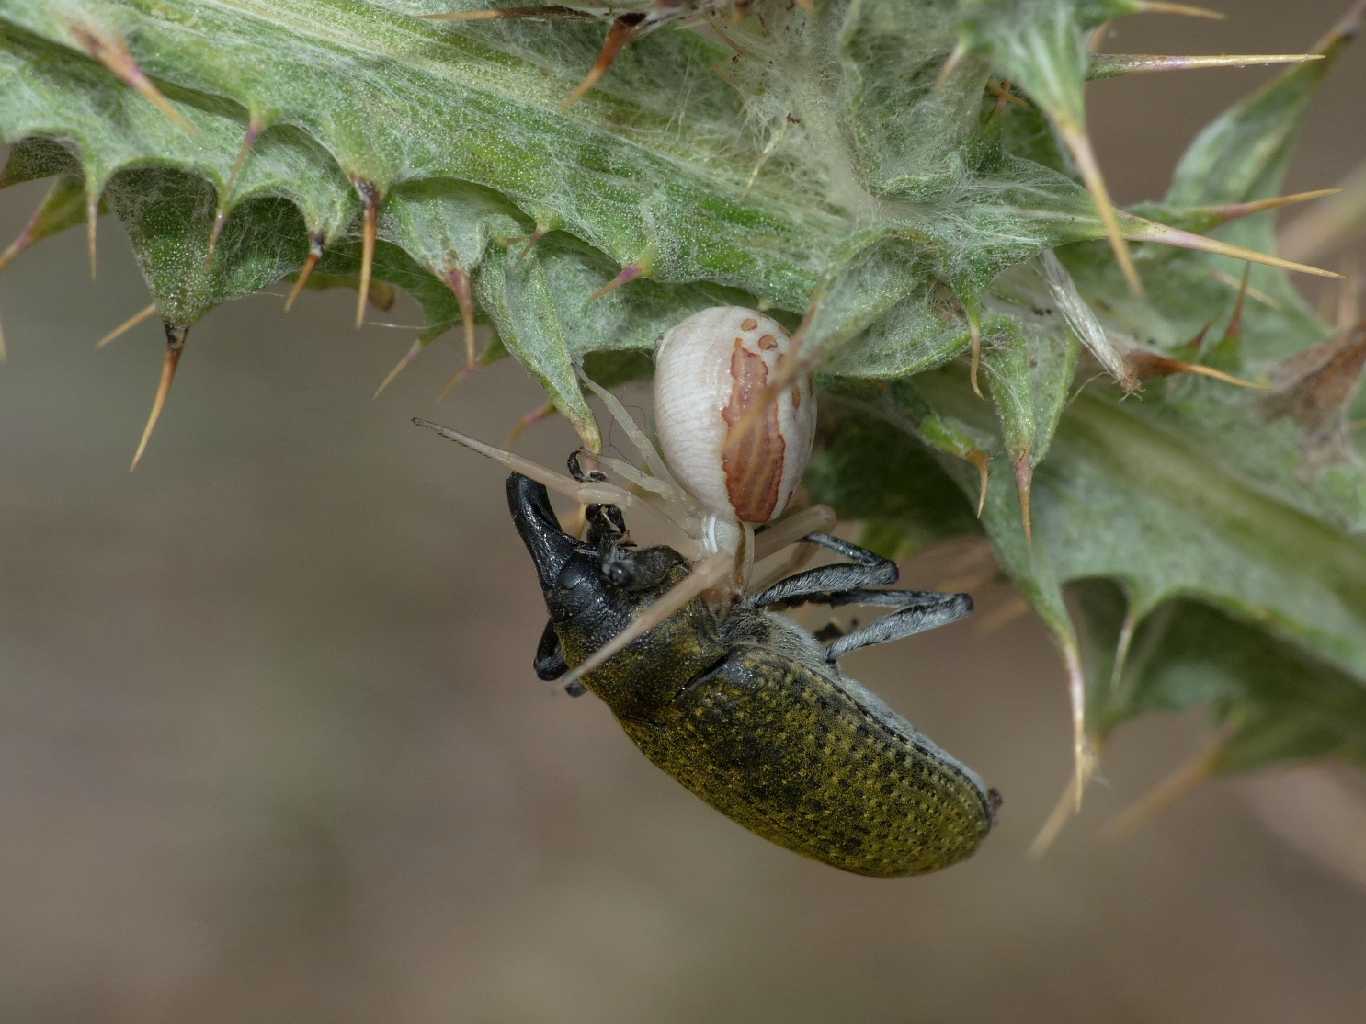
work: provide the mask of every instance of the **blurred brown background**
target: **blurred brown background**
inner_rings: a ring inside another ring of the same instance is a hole
[[[168,412],[139,472],[126,470],[156,379],[162,339],[149,323],[97,355],[92,341],[147,301],[116,223],[101,224],[99,280],[89,282],[78,232],[42,246],[0,275],[0,301],[11,351],[0,382],[0,1021],[973,1021],[1359,1021],[1366,1018],[1366,821],[1358,778],[1309,768],[1208,785],[1124,844],[1099,843],[1095,829],[1195,747],[1199,721],[1149,720],[1119,735],[1085,814],[1041,863],[1024,853],[1069,773],[1068,717],[1061,672],[1042,629],[1026,616],[989,628],[1012,597],[1002,586],[982,588],[978,621],[852,658],[847,667],[1006,793],[1002,824],[976,858],[936,877],[890,883],[846,876],[750,837],[646,763],[595,699],[572,701],[529,671],[544,613],[526,557],[508,521],[497,469],[410,427],[457,364],[453,347],[437,346],[375,403],[369,392],[410,343],[412,331],[375,325],[355,333],[341,293],[310,294],[288,318],[269,294],[223,307],[194,330]],[[1178,151],[1208,117],[1273,72],[1223,71],[1104,83],[1094,89],[1091,124],[1114,191],[1125,201],[1160,192]],[[1306,47],[1341,11],[1335,0],[1243,1],[1226,24],[1154,17],[1121,22],[1106,44],[1113,51],[1279,51]],[[1289,191],[1334,184],[1366,155],[1366,49],[1337,70],[1310,120]],[[492,440],[540,401],[536,388],[510,361],[465,384],[434,415]],[[42,191],[35,185],[0,199],[0,241],[13,237]],[[522,450],[558,463],[573,439],[554,421],[528,434]],[[957,570],[945,559],[910,566],[909,582],[935,586]],[[414,322],[403,303],[375,321]]]

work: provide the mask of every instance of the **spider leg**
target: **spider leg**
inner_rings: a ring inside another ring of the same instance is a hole
[[[580,378],[586,387],[602,401],[614,421],[623,429],[643,460],[651,475],[668,485],[677,494],[681,489],[668,469],[667,465],[652,442],[631,416],[619,399],[613,394],[593,381],[580,370]]]
[[[798,541],[818,533],[822,535],[835,526],[836,518],[833,509],[825,505],[815,505],[788,514],[776,521],[760,528],[756,536],[756,559],[761,560]]]
[[[850,602],[834,600],[837,596],[849,592],[868,593],[867,587],[893,585],[900,575],[895,563],[859,546],[824,533],[810,533],[801,540],[828,549],[851,560],[800,572],[776,583],[748,601],[752,607],[790,608],[807,603],[841,604]]]
[[[570,497],[584,504],[616,505],[622,508],[632,507],[636,502],[635,496],[625,488],[593,479],[579,481],[565,474],[556,472],[509,451],[488,445],[472,437],[420,417],[414,417],[412,421],[415,425],[427,428],[444,438],[452,441],[506,466],[513,471],[538,482],[550,489]]]
[[[827,662],[834,663],[843,656],[863,647],[895,641],[949,624],[970,614],[974,606],[970,595],[901,591],[875,591],[866,593],[864,597],[883,596],[887,598],[900,597],[907,603],[904,607],[860,629],[852,631],[828,646],[826,653]],[[891,604],[891,600],[852,600],[850,594],[845,594],[839,603]]]

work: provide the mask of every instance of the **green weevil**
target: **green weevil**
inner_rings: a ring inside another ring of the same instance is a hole
[[[970,769],[932,742],[871,692],[841,671],[835,660],[847,651],[954,620],[972,609],[968,596],[867,589],[868,581],[895,581],[896,567],[872,553],[822,533],[806,538],[851,560],[797,574],[719,614],[699,596],[581,678],[584,686],[603,700],[644,755],[713,807],[767,840],[846,871],[877,877],[914,875],[946,867],[972,854],[990,829],[1001,798]],[[584,661],[689,573],[688,561],[669,546],[635,548],[626,541],[613,507],[590,508],[588,537],[582,541],[560,528],[543,485],[514,473],[506,480],[510,512],[535,566],[550,618],[534,661],[538,676],[553,680]],[[879,604],[898,611],[828,645],[772,610],[807,602]]]
[[[564,679],[571,695],[591,691],[605,702],[642,753],[700,798],[761,837],[847,871],[878,877],[913,875],[945,867],[972,854],[990,829],[1001,798],[972,772],[839,668],[838,658],[867,645],[890,642],[955,621],[973,609],[969,595],[887,589],[899,578],[895,563],[831,535],[834,511],[819,505],[786,514],[812,450],[816,405],[812,378],[784,327],[762,312],[731,306],[701,310],[663,334],[656,349],[654,387],[658,450],[613,395],[584,378],[640,454],[643,468],[602,454],[592,457],[630,485],[613,484],[601,470],[583,470],[580,451],[570,456],[567,476],[429,421],[415,421],[509,467],[507,493],[511,515],[533,561],[550,616],[533,665],[542,679]],[[804,604],[880,606],[888,615],[843,635],[817,637],[777,612]],[[627,531],[622,510],[643,503],[680,528],[682,547],[636,547]],[[563,530],[550,505],[547,484],[585,506],[585,538]],[[845,560],[799,572],[802,561],[820,548]]]

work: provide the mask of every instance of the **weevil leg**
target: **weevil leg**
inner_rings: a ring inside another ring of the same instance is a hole
[[[752,607],[788,608],[807,603],[837,604],[829,598],[844,592],[865,591],[868,587],[893,585],[900,576],[895,563],[859,546],[824,533],[810,533],[801,540],[825,548],[851,560],[800,572],[776,583],[748,601]]]
[[[553,628],[553,623],[548,621],[541,637],[533,664],[539,678],[546,681],[554,681],[563,676],[568,669],[558,637]],[[570,679],[564,686],[565,692],[571,697],[581,697],[588,691],[577,679]]]
[[[817,552],[816,546],[805,544],[789,546],[785,555],[781,553],[770,556],[766,562],[756,564],[754,574],[751,578],[750,590],[755,593],[761,593],[777,582],[793,575],[805,568]]]
[[[826,652],[826,661],[832,663],[847,654],[864,647],[895,641],[949,624],[971,613],[973,605],[970,595],[901,591],[852,591],[834,596],[837,604],[866,604],[887,606],[894,604],[894,599],[901,598],[904,607],[862,628],[851,632],[829,645]]]
[[[548,620],[539,641],[533,664],[536,675],[543,681],[553,681],[560,678],[568,669],[559,639],[553,627],[553,622]]]
[[[614,421],[625,433],[643,460],[651,475],[668,486],[674,494],[682,494],[682,489],[668,469],[667,465],[653,443],[631,416],[622,403],[615,395],[592,380],[580,370],[580,378],[584,385],[602,401]]]

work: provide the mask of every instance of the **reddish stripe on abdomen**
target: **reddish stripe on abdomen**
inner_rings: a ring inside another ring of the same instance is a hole
[[[746,349],[741,338],[736,337],[731,359],[732,390],[728,404],[721,411],[727,428],[722,451],[723,469],[728,495],[739,519],[746,522],[761,523],[770,519],[778,503],[786,445],[779,428],[779,411],[777,401],[771,402],[760,420],[752,425],[742,439],[738,428],[752,408],[755,401],[761,400],[768,382],[768,368],[762,356]]]

